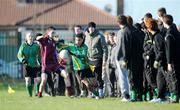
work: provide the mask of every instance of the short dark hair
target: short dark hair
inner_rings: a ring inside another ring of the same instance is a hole
[[[152,14],[148,12],[149,13],[147,13],[143,16],[147,18],[152,18]]]
[[[78,28],[82,29],[82,26],[80,25],[76,25],[73,27],[78,27]]]
[[[96,23],[94,22],[89,22],[88,25],[88,27],[92,27],[96,28]]]
[[[135,23],[134,26],[136,29],[141,30],[142,28],[141,24],[139,23]]]
[[[115,36],[115,33],[113,32],[109,32],[110,37],[111,36]]]
[[[50,26],[46,29],[51,30],[56,30],[56,28],[52,26]]]
[[[131,16],[127,16],[127,21],[128,25],[133,25],[133,18]]]
[[[76,34],[75,37],[79,38],[84,39],[84,34],[82,33],[78,33],[80,34]]]
[[[173,24],[173,17],[170,15],[166,15],[163,17],[163,21],[170,26],[171,25]]]
[[[160,15],[158,16],[164,17],[162,16],[166,15],[166,9],[163,7],[162,7],[158,9],[158,11]]]
[[[128,24],[127,23],[127,17],[123,15],[118,15],[117,18],[117,22],[122,25]]]

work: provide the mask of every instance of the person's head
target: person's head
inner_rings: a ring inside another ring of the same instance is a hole
[[[94,32],[96,28],[96,24],[93,22],[89,22],[88,25],[88,30],[90,34]]]
[[[150,19],[146,19],[145,22],[144,22],[146,27],[149,32],[154,32],[158,30],[158,28],[157,21],[153,19],[149,18]]]
[[[127,24],[131,26],[133,25],[133,18],[131,16],[127,16]]]
[[[58,42],[60,39],[60,37],[56,31],[53,31],[50,36],[50,38],[51,38],[56,42]]]
[[[74,29],[75,34],[78,34],[83,32],[82,27],[80,25],[76,25],[75,24]]]
[[[104,35],[106,42],[107,44],[109,41],[109,32],[105,32]]]
[[[137,30],[142,30],[142,27],[140,23],[135,23],[134,26]]]
[[[153,18],[151,13],[146,13],[142,19],[144,23],[146,20],[147,19],[151,18],[152,19]]]
[[[50,36],[48,37],[52,37],[52,33],[56,30],[53,26],[51,26],[47,28],[46,33]]]
[[[26,38],[25,39],[28,44],[32,44],[33,40],[34,40],[35,36],[34,32],[30,32],[26,33]]]
[[[76,34],[75,39],[75,43],[77,46],[81,46],[83,44],[84,38],[84,34],[82,33],[78,33],[80,34]]]
[[[159,8],[157,12],[158,20],[161,20],[159,21],[163,22],[163,16],[167,15],[166,14],[166,9],[164,7],[160,7],[162,8]]]
[[[117,22],[119,26],[123,26],[127,24],[127,17],[123,15],[118,15],[117,18]]]
[[[172,25],[173,25],[173,17],[170,15],[164,15],[163,20],[163,24],[165,28],[167,28]]]
[[[109,40],[110,44],[114,44],[115,43],[114,39],[115,41],[114,36],[115,38],[115,33],[114,32],[110,32],[109,35]]]

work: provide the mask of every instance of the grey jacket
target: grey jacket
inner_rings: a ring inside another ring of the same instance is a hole
[[[115,63],[117,59],[117,58],[116,54],[115,54],[117,50],[116,45],[115,43],[114,45],[108,44],[108,57],[107,64],[112,67],[116,68],[116,63]]]
[[[102,62],[102,61],[105,62],[106,62],[108,57],[108,53],[107,44],[106,44],[104,36],[101,34],[100,34],[98,30],[95,30],[95,32],[91,34],[87,34],[86,36],[85,43],[88,47],[88,59],[90,63],[91,64],[95,65]]]

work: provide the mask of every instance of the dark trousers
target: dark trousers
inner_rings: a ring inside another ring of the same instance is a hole
[[[115,73],[116,69],[116,68],[109,66],[108,71],[108,79],[109,77],[108,81],[109,79],[111,83],[111,91],[110,95],[112,95],[112,97],[115,93],[115,87],[118,87],[116,86],[115,86],[115,82],[117,82],[117,78]]]
[[[157,76],[157,80],[158,94],[158,98],[165,98],[166,86],[168,83],[167,75],[163,67],[159,67],[158,70]]]
[[[141,68],[137,68],[135,69],[131,69],[129,72],[129,81],[131,89],[131,90],[135,90],[136,91],[138,96],[136,97],[139,99],[143,98],[141,97],[143,93],[143,69]]]
[[[95,68],[94,72],[97,76],[98,85],[99,89],[103,89],[104,81],[102,79],[102,63],[97,66]]]
[[[178,93],[180,97],[180,66],[177,66],[176,74],[177,76],[178,89]]]
[[[168,70],[167,74],[167,78],[169,83],[168,87],[170,92],[173,93],[178,94],[178,83],[177,74],[178,72],[176,68],[178,67],[176,67],[171,71],[173,72],[169,72]]]
[[[144,70],[144,74],[146,82],[147,80],[147,85],[151,87],[153,89],[157,88],[156,75],[157,77],[157,70],[152,67],[146,67]]]

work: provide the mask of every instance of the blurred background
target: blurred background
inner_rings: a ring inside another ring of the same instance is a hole
[[[0,81],[5,81],[10,78],[14,80],[23,78],[23,72],[22,65],[18,62],[17,58],[17,54],[19,47],[24,40],[25,33],[33,30],[37,32],[44,33],[46,28],[52,24],[57,29],[60,37],[66,41],[71,42],[73,41],[73,26],[78,24],[85,28],[88,22],[93,21],[97,23],[97,27],[101,32],[110,31],[112,30],[116,32],[118,28],[116,21],[116,15],[123,14],[132,16],[135,22],[141,22],[141,18],[148,12],[152,13],[153,17],[157,19],[156,13],[158,8],[165,7],[168,13],[174,16],[174,20],[177,25],[180,25],[180,7],[179,9],[180,0],[0,0]]]

